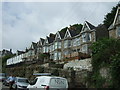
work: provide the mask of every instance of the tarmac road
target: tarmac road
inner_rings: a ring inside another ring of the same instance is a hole
[[[1,81],[0,83],[0,90],[9,90],[9,87],[8,86],[4,86]]]

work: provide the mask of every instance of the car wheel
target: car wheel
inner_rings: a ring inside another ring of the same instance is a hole
[[[17,85],[15,86],[15,90],[18,90]]]

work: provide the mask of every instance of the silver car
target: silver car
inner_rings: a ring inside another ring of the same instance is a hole
[[[27,86],[29,85],[28,79],[27,78],[17,77],[15,78],[15,82],[12,87],[17,90],[27,90]]]

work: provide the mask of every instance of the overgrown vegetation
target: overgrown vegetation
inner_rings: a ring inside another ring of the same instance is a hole
[[[2,62],[2,71],[4,74],[6,69],[6,65],[7,59],[8,59],[15,56],[15,54],[9,54],[11,55],[7,55],[1,58]]]
[[[104,38],[105,39],[102,39],[92,44],[91,48],[92,50],[92,62],[93,70],[92,74],[89,75],[89,81],[92,82],[94,87],[98,88],[105,87],[120,88],[120,69],[119,71],[120,67],[120,39],[111,39],[113,38],[108,39]],[[102,68],[105,67],[109,68],[109,74],[111,75],[107,75],[111,77],[110,80],[107,80],[109,78],[106,78],[102,77],[100,73],[100,69]],[[109,81],[107,86],[104,86],[106,82],[107,81]]]
[[[120,4],[117,4],[116,6],[112,8],[111,12],[106,14],[103,22],[108,29],[109,27],[113,22],[115,16],[118,6],[120,6]]]
[[[47,54],[41,54],[43,53],[39,54],[39,58],[42,60],[46,59],[44,58],[49,58],[50,55],[46,53]]]
[[[75,25],[70,25],[70,28],[68,29],[75,30],[77,30],[75,31],[79,33],[82,29],[82,26],[84,25],[80,24],[73,24]]]
[[[75,25],[70,25],[70,28],[68,29],[76,30],[76,33],[79,33],[81,30],[83,25],[81,24],[73,24]],[[61,33],[65,33],[68,28],[69,27],[66,27],[60,30]]]

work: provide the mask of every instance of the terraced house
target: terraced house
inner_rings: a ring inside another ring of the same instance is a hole
[[[100,39],[100,38],[107,37],[108,37],[108,32],[105,26],[104,25],[100,25],[97,27],[93,26],[93,25],[86,21],[85,21],[83,26],[81,30],[78,31],[78,32],[74,30],[69,30],[69,28],[66,32],[64,39],[64,51],[63,49],[64,53],[63,51],[64,55],[63,56],[66,61],[65,57],[66,58],[69,60],[72,60],[85,58],[90,57],[91,52],[90,48],[89,48],[92,43]],[[67,45],[66,43],[67,41]]]
[[[110,27],[108,28],[109,30],[109,36],[115,38],[120,38],[120,7],[118,7],[116,14],[114,18],[114,20]]]
[[[48,61],[61,62],[75,60],[79,60],[83,58],[87,58],[90,57],[91,53],[91,52],[90,48],[89,48],[92,43],[104,37],[108,37],[108,31],[104,25],[100,25],[96,27],[87,21],[85,21],[83,25],[80,24],[78,25],[76,26],[74,25],[67,28],[65,28],[60,31],[59,31],[55,34],[49,33],[51,34],[44,39],[40,38],[40,40],[36,43],[32,42],[31,46],[27,49],[25,50],[22,60],[25,61],[33,62],[39,60],[39,61],[41,60],[45,62]],[[41,55],[48,55],[48,57],[47,58],[43,58],[39,57]],[[79,28],[77,27],[78,26],[79,26]],[[18,62],[19,64],[19,59]],[[9,59],[8,60],[9,62]]]

